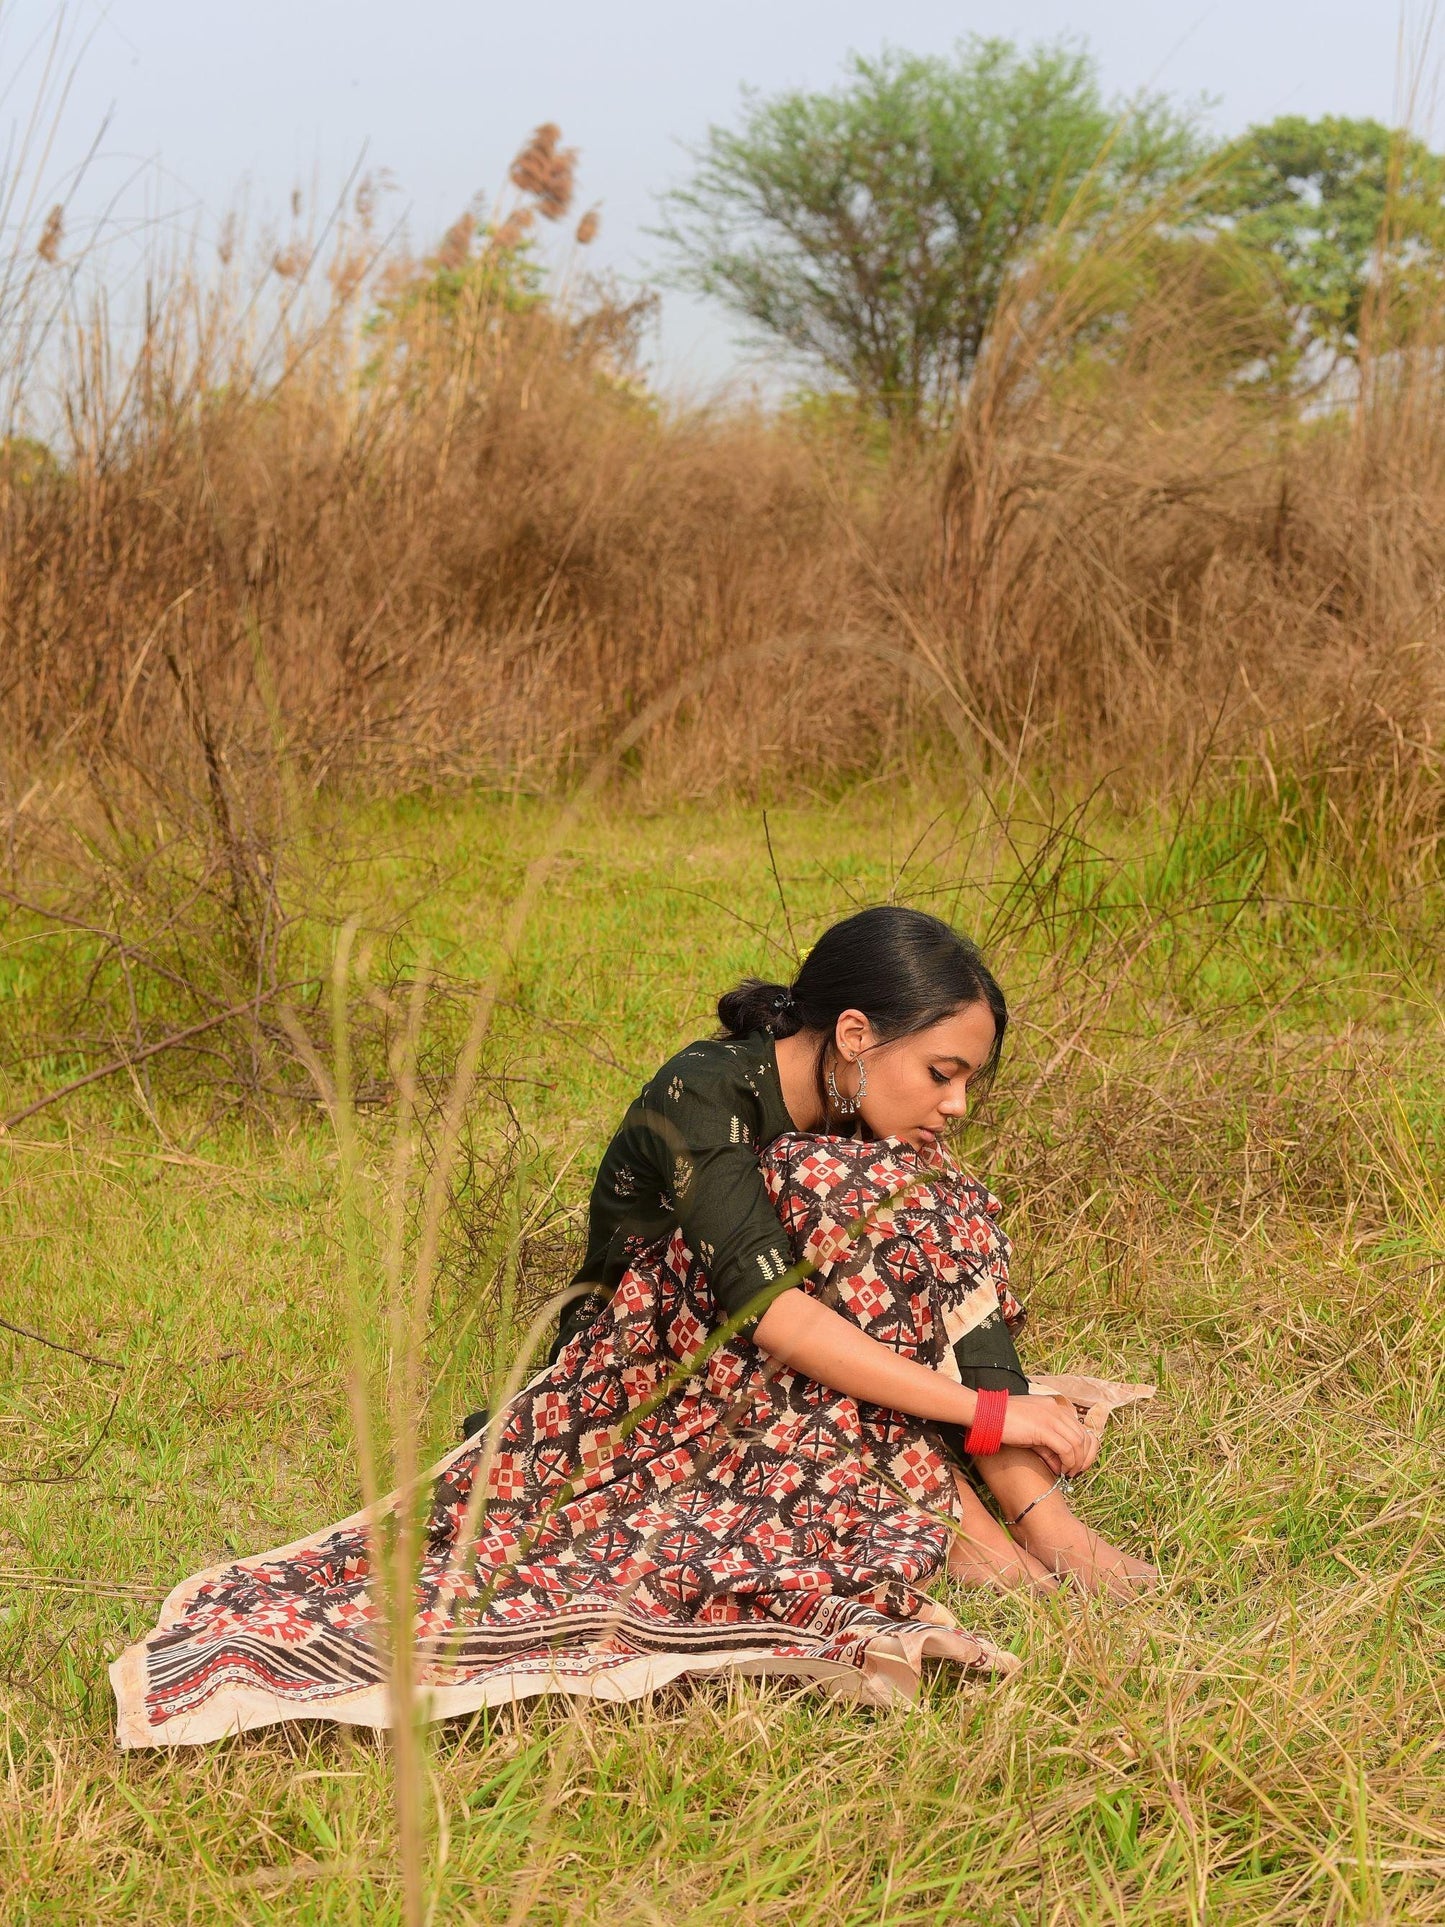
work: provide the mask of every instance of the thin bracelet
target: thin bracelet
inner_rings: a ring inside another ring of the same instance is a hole
[[[1067,1497],[1071,1492],[1071,1484],[1065,1475],[1060,1474],[1053,1483],[1038,1494],[1033,1500],[1028,1503],[1016,1517],[1005,1522],[1009,1529],[1016,1528],[1035,1506],[1053,1493],[1062,1489]]]

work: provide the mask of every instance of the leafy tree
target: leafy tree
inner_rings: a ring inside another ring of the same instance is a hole
[[[1012,264],[1088,178],[1106,200],[1152,190],[1193,161],[1197,146],[1190,121],[1156,99],[1121,115],[1102,100],[1090,56],[1062,45],[1021,52],[1002,40],[971,40],[948,59],[889,53],[878,59],[852,58],[845,83],[830,92],[790,92],[767,98],[747,94],[739,128],[711,127],[689,183],[665,195],[663,237],[675,254],[677,283],[722,300],[761,338],[898,421],[944,411],[973,364]]]
[[[1419,140],[1369,119],[1284,117],[1249,130],[1223,160],[1215,205],[1240,242],[1260,252],[1273,263],[1279,293],[1301,338],[1317,340],[1340,356],[1358,351],[1369,289],[1384,276],[1395,308],[1403,316],[1436,285],[1445,241],[1445,160]]]

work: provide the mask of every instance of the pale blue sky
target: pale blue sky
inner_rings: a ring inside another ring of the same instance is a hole
[[[626,277],[645,276],[658,250],[642,230],[655,218],[654,195],[686,170],[682,145],[734,114],[743,83],[766,89],[830,84],[849,49],[945,50],[970,32],[1029,41],[1070,36],[1093,49],[1112,95],[1150,88],[1218,98],[1212,119],[1223,132],[1284,112],[1394,116],[1399,16],[1375,0],[1014,0],[717,0],[710,7],[671,0],[551,0],[532,6],[469,0],[73,0],[63,11],[76,69],[50,158],[44,197],[85,152],[108,113],[111,120],[81,199],[90,213],[114,202],[118,221],[214,226],[244,191],[253,216],[283,214],[293,185],[333,194],[361,152],[398,183],[388,208],[419,243],[434,238],[476,193],[499,188],[511,155],[536,122],[555,119],[582,153],[582,202],[601,201],[604,227],[593,257]],[[668,384],[698,392],[741,363],[728,319],[673,295],[667,298],[657,351]],[[48,0],[0,0],[0,119],[9,122],[33,99],[39,46],[58,9]]]

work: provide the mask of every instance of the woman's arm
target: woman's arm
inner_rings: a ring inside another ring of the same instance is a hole
[[[745,1056],[710,1056],[696,1045],[662,1067],[645,1090],[638,1122],[651,1138],[650,1162],[670,1200],[688,1247],[701,1262],[722,1316],[734,1316],[791,1267],[789,1239],[769,1195],[757,1157],[764,1121],[762,1098],[749,1082],[750,1060]]]
[[[844,1395],[923,1419],[968,1427],[975,1414],[977,1393],[870,1337],[851,1322],[800,1289],[783,1290],[759,1321],[753,1336],[759,1347],[787,1366]],[[1032,1447],[1056,1472],[1072,1476],[1085,1469],[1097,1452],[1097,1441],[1072,1412],[1051,1398],[1009,1397],[1004,1432],[1005,1444]]]

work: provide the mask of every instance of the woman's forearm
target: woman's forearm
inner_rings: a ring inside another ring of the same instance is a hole
[[[927,1421],[971,1426],[976,1412],[977,1393],[921,1363],[894,1352],[800,1289],[785,1289],[756,1326],[755,1341],[768,1355],[836,1392]],[[1094,1461],[1099,1441],[1063,1402],[1047,1396],[1009,1396],[1004,1420],[1003,1443],[1036,1451],[1054,1474],[1078,1475]]]
[[[773,1358],[838,1393],[926,1420],[968,1426],[975,1415],[976,1393],[918,1361],[893,1351],[802,1290],[789,1288],[776,1299],[758,1323],[754,1341]]]

